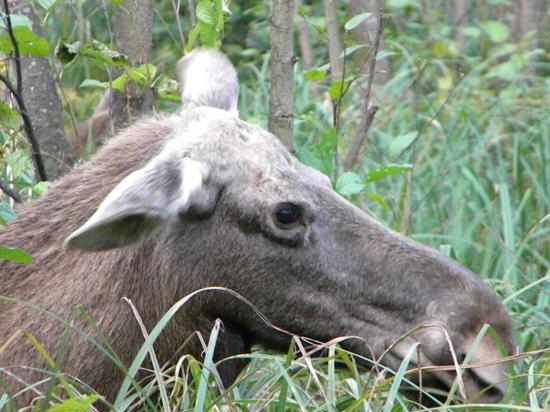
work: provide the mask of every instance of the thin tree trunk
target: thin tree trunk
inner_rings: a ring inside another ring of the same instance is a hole
[[[38,142],[43,159],[47,178],[51,181],[55,180],[70,170],[73,160],[73,150],[64,133],[63,112],[61,102],[58,95],[53,71],[47,58],[31,57],[21,57],[22,97],[28,114],[32,121],[34,134]],[[33,32],[40,36],[43,35],[39,19],[36,15],[31,5],[26,1],[12,1],[14,13],[25,15],[33,22]]]
[[[529,49],[534,49],[538,47],[538,41],[540,24],[544,14],[543,11],[543,0],[518,0],[514,3],[516,4],[514,37],[516,41],[520,40],[528,33],[535,30],[535,35],[533,39],[529,44]]]
[[[362,111],[363,115],[355,136],[345,157],[344,162],[344,170],[350,170],[354,168],[357,162],[371,126],[375,115],[379,108],[378,106],[371,104],[370,99],[371,90],[377,63],[376,59],[382,38],[384,25],[383,16],[383,9],[381,8],[376,11],[377,30],[373,39],[369,59],[369,68],[366,89],[364,93]]]
[[[519,42],[524,36],[531,32],[535,32],[530,41],[525,45],[527,50],[533,50],[538,48],[541,36],[544,30],[541,30],[541,25],[544,14],[543,0],[516,0],[516,8],[514,30],[514,39]],[[530,60],[526,65],[526,73],[533,75],[536,74],[536,56],[532,56]]]
[[[333,81],[342,80],[343,64],[340,57],[342,53],[342,46],[340,37],[339,26],[337,18],[337,6],[335,0],[324,0],[324,5],[325,17],[328,39],[329,59],[331,67],[331,77]]]
[[[137,66],[148,63],[152,44],[152,30],[154,10],[152,0],[123,0],[120,6],[114,8],[117,21],[115,28],[115,38],[118,51],[127,55],[132,66]],[[127,86],[126,95],[118,92],[112,94],[112,114],[115,130],[127,125],[133,120],[152,110],[154,101],[154,96],[151,89],[144,87],[138,87],[134,82],[128,82]]]
[[[366,44],[369,48],[363,52],[360,50],[354,54],[355,61],[365,61],[371,55],[377,35],[378,25],[376,16],[381,6],[380,0],[354,0],[349,3],[348,8],[348,12],[349,18],[362,13],[369,12],[374,15],[356,27],[351,33],[358,44]],[[377,62],[377,71],[374,75],[374,83],[384,84],[387,80],[387,75],[390,71],[390,68],[388,59],[383,59]],[[361,73],[368,74],[369,64],[361,64]],[[379,50],[383,50],[384,46],[383,41],[380,40]]]
[[[271,59],[270,63],[271,79],[270,111],[269,118],[269,130],[280,139],[289,150],[293,151],[293,75],[295,59],[293,44],[293,27],[292,27],[294,7],[294,1],[274,0],[270,19],[271,33]]]
[[[302,65],[304,69],[309,69],[313,67],[313,62],[314,58],[312,45],[308,27],[307,23],[304,18],[300,17],[297,24],[298,40],[299,42],[302,60]],[[302,4],[302,0],[295,0],[295,6],[297,10]]]
[[[467,14],[469,6],[469,0],[453,0],[453,9],[454,31],[454,39],[460,46],[464,45],[465,38],[461,28],[465,26]]]

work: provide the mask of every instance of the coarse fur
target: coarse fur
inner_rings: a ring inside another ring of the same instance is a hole
[[[297,161],[272,134],[239,119],[232,108],[236,106],[235,84],[223,81],[213,93],[216,83],[206,77],[206,94],[201,94],[201,83],[191,84],[194,102],[184,104],[181,114],[144,120],[113,138],[94,158],[59,181],[41,198],[17,208],[18,220],[7,230],[0,232],[0,245],[22,247],[35,257],[32,265],[0,262],[0,294],[39,306],[69,320],[74,307],[85,307],[126,366],[133,358],[144,339],[125,297],[132,299],[149,331],[176,301],[201,287],[222,286],[236,291],[257,306],[272,323],[291,332],[323,341],[346,335],[363,337],[344,342],[349,349],[370,357],[378,357],[399,336],[419,325],[429,325],[395,347],[385,359],[388,365],[396,368],[412,343],[421,342],[420,364],[437,365],[453,363],[443,329],[447,331],[457,353],[466,354],[483,323],[490,323],[511,353],[516,349],[510,319],[497,297],[476,275],[434,249],[419,244],[388,229],[334,192],[327,177]],[[206,335],[217,318],[225,325],[215,350],[218,359],[248,351],[254,344],[285,351],[290,337],[265,325],[249,307],[228,294],[213,291],[201,294],[181,309],[159,338],[154,348],[161,364],[187,352],[200,357],[202,349],[197,339],[186,340],[197,330]],[[110,360],[73,331],[65,344],[63,325],[31,307],[0,300],[0,346],[19,331],[29,331],[53,355],[62,345],[61,371],[71,373],[112,401],[123,375]],[[24,367],[44,367],[41,356],[21,334],[0,355],[0,377],[11,391],[21,387],[14,375],[30,382],[45,377],[39,373],[29,373]],[[495,401],[501,397],[502,364],[469,371],[464,378],[468,397],[490,384],[496,387],[481,396],[481,401]],[[195,58],[212,60],[229,74],[233,69],[226,57],[216,52],[197,51],[182,65],[192,65]],[[488,337],[481,342],[474,361],[494,360],[501,356],[495,343]],[[225,383],[233,382],[245,362],[224,362],[220,372]],[[286,225],[277,220],[277,212],[290,205],[299,211],[296,221]],[[448,372],[433,374],[433,385],[449,388],[455,376]],[[73,322],[96,337],[81,315]]]

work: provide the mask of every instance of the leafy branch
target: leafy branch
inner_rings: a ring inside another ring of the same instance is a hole
[[[369,52],[368,58],[370,58],[369,72],[367,80],[367,86],[364,97],[362,108],[363,116],[354,139],[344,159],[344,170],[351,170],[355,165],[362,147],[366,139],[367,134],[372,124],[375,115],[379,108],[375,105],[370,105],[370,95],[376,67],[376,60],[384,27],[382,14],[382,10],[378,9],[376,14],[377,18],[377,28],[376,35],[374,39],[374,43]]]
[[[19,47],[12,25],[9,7],[8,0],[3,0],[4,10],[4,14],[3,18],[6,24],[7,29],[13,48],[16,76],[16,85],[15,87],[8,77],[0,73],[0,80],[8,89],[15,99],[17,103],[23,123],[25,132],[31,146],[31,155],[36,167],[39,180],[44,181],[48,180],[38,141],[35,136],[32,122],[27,110],[23,97],[23,84],[21,70],[20,52]]]
[[[22,197],[3,182],[0,179],[0,190],[10,197],[17,203],[21,203],[23,202]]]

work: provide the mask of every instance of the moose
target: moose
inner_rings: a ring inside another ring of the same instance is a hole
[[[238,118],[237,106],[239,87],[236,70],[224,54],[211,50],[197,50],[185,56],[179,66],[183,88],[181,112],[140,121],[112,138],[92,159],[59,180],[41,197],[17,208],[18,220],[0,233],[0,245],[22,247],[35,257],[32,265],[0,261],[0,295],[18,300],[0,300],[0,346],[9,341],[0,354],[0,386],[14,394],[25,383],[47,378],[37,370],[45,366],[44,359],[22,332],[27,330],[52,356],[61,348],[60,370],[78,378],[112,401],[124,376],[114,363],[79,334],[68,333],[65,325],[37,308],[70,320],[94,337],[105,336],[120,359],[129,365],[145,339],[125,296],[132,301],[149,331],[175,302],[194,291],[211,286],[230,288],[254,304],[278,329],[261,322],[257,313],[230,294],[211,290],[196,296],[178,311],[155,342],[155,351],[162,365],[176,355],[191,354],[200,358],[203,349],[198,339],[188,339],[196,330],[207,335],[218,318],[224,323],[215,352],[217,360],[249,351],[254,344],[285,352],[291,339],[283,330],[323,342],[342,336],[360,337],[342,341],[344,348],[372,359],[378,358],[389,348],[382,362],[396,370],[412,346],[419,344],[414,363],[424,366],[450,365],[463,360],[484,324],[489,324],[500,339],[500,346],[487,333],[477,346],[471,363],[484,365],[463,371],[465,395],[481,402],[496,402],[502,398],[506,366],[496,361],[504,356],[499,346],[514,354],[515,343],[510,317],[494,292],[476,275],[438,251],[418,243],[387,228],[335,192],[327,176],[299,162],[271,133]],[[441,370],[423,374],[423,385],[448,391],[457,374]],[[225,385],[234,382],[247,361],[222,362],[218,373]],[[96,330],[74,313],[75,307],[83,307],[98,326]],[[392,345],[401,336],[414,329],[414,333]]]

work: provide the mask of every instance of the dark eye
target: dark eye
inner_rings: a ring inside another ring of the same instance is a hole
[[[299,220],[301,216],[301,212],[299,207],[293,204],[289,203],[285,203],[280,205],[276,211],[275,216],[279,224],[285,226],[291,225]]]

